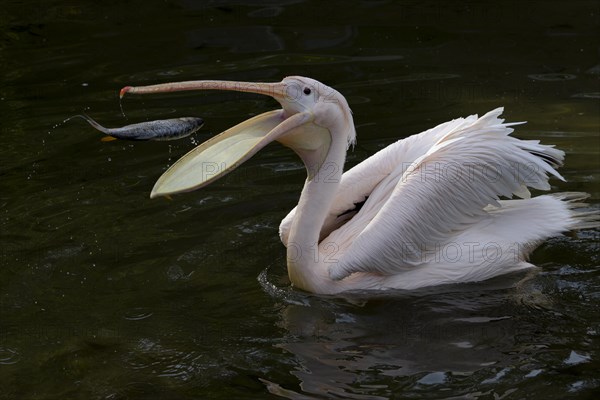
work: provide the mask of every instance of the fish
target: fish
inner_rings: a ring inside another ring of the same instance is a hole
[[[109,136],[102,140],[112,140],[117,139],[126,140],[149,141],[147,140],[161,141],[174,140],[186,137],[200,129],[204,123],[203,119],[198,117],[185,117],[160,120],[156,120],[132,124],[117,128],[107,128],[101,125],[90,117],[84,114],[79,114],[71,117],[67,120],[74,118],[81,118],[85,120],[96,129]]]

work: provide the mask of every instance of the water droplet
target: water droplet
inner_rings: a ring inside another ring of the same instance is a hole
[[[123,103],[122,99],[123,98],[119,97],[119,105],[121,112],[121,113],[126,120],[128,119],[124,112]]]

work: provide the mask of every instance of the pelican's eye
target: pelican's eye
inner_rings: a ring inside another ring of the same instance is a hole
[[[311,93],[311,89],[307,87],[305,87],[303,91],[304,94],[306,95],[310,95]]]

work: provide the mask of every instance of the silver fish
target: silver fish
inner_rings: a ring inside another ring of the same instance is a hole
[[[91,125],[98,130],[113,138],[125,140],[136,140],[140,141],[149,140],[161,141],[174,140],[186,137],[200,129],[204,123],[203,118],[193,117],[186,117],[151,121],[127,125],[119,128],[105,128],[90,117],[84,114],[71,116],[69,119],[78,117],[84,119]]]

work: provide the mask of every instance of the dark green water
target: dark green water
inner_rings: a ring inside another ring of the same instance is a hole
[[[459,116],[485,112],[503,104],[507,120],[529,120],[516,135],[556,144],[568,153],[562,173],[569,182],[552,181],[554,190],[590,192],[596,210],[600,202],[600,31],[600,10],[597,1],[495,2],[374,1],[370,2],[163,1],[4,1],[0,15],[0,133],[1,143],[0,188],[0,399],[132,399],[353,398],[495,398],[592,398],[600,389],[600,255],[597,230],[549,240],[531,258],[542,269],[520,284],[523,274],[486,282],[371,298],[329,298],[309,295],[288,288],[283,249],[276,232],[280,220],[296,203],[305,175],[297,156],[281,146],[271,145],[230,176],[200,191],[166,200],[147,198],[156,179],[173,162],[196,144],[249,117],[276,107],[274,100],[255,95],[228,93],[184,94],[125,98],[126,121],[119,112],[118,91],[122,86],[194,79],[232,79],[248,81],[277,81],[290,74],[314,77],[342,91],[353,108],[359,143],[347,160],[352,165],[395,140]],[[109,127],[152,119],[197,115],[208,122],[194,138],[168,143],[100,142],[101,135],[81,121],[59,122],[83,110]]]

